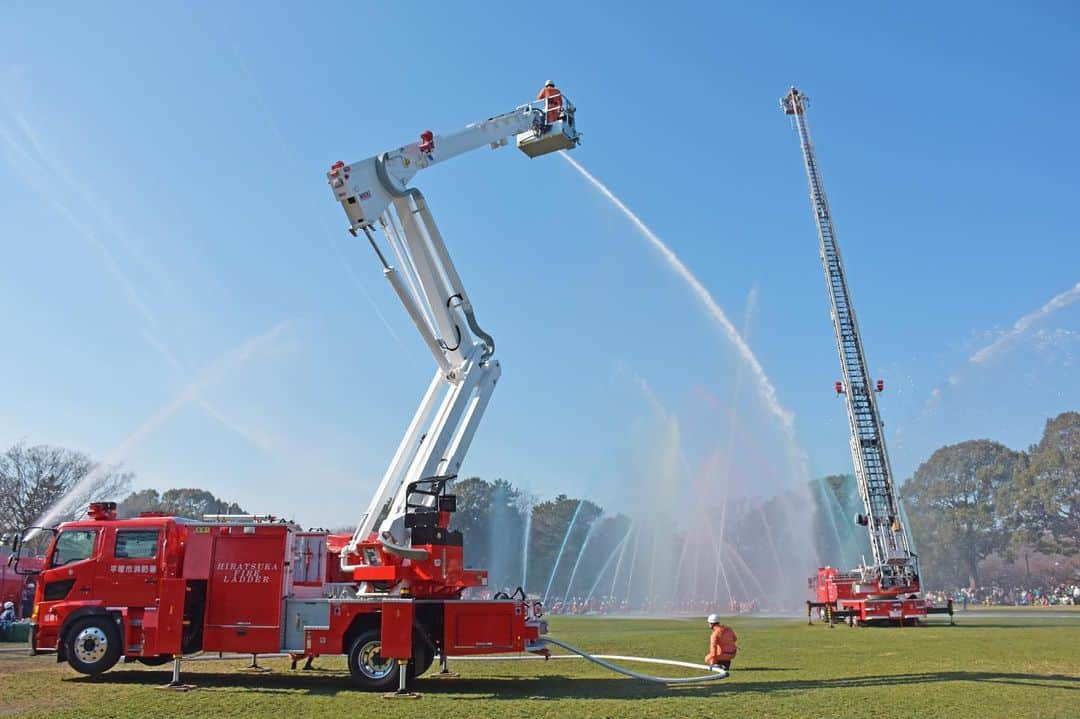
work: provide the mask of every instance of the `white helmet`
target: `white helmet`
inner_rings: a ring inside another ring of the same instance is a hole
[[[11,601],[6,601],[4,604],[4,609],[13,609],[15,604]]]
[[[718,624],[720,623],[720,619],[719,615],[715,614],[710,614],[707,618],[707,622],[709,625]]]
[[[547,80],[545,84],[546,87],[554,87],[555,85],[554,81],[552,80]]]

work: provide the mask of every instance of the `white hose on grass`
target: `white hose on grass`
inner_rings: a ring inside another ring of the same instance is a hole
[[[692,684],[713,681],[728,677],[730,673],[722,668],[675,660],[617,655],[593,655],[562,641],[549,637],[541,637],[542,642],[559,646],[571,652],[577,656],[556,655],[549,659],[575,659],[582,658],[615,672],[640,680],[668,685]],[[707,670],[709,674],[691,677],[661,677],[644,674],[613,664],[607,660],[647,663]],[[464,659],[478,661],[543,659],[543,657],[532,655],[522,655],[518,656],[486,656],[454,657],[456,662]]]

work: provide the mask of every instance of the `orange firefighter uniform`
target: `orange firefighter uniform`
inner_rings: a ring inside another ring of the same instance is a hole
[[[717,665],[727,669],[737,653],[737,636],[731,627],[720,624],[713,624],[710,639],[710,652],[705,656],[704,663],[708,665]]]
[[[549,124],[558,121],[562,109],[563,103],[561,92],[555,87],[553,83],[549,83],[544,86],[538,94],[537,100],[546,100],[545,108],[547,121]]]

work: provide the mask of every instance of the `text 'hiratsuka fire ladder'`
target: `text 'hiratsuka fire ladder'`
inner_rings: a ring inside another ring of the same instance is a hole
[[[855,517],[858,523],[867,527],[874,558],[873,566],[859,567],[863,582],[877,581],[882,592],[900,588],[918,588],[917,571],[898,509],[882,424],[874,393],[883,389],[882,380],[872,385],[841,256],[827,199],[805,117],[807,98],[792,87],[780,102],[784,112],[793,116],[799,136],[810,188],[810,197],[820,240],[820,252],[829,292],[835,336],[843,378],[836,386],[836,391],[845,395],[851,435],[850,442],[857,482],[867,514]]]

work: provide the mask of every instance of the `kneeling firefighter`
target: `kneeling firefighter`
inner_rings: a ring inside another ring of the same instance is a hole
[[[709,652],[704,659],[704,663],[711,666],[718,666],[726,670],[730,670],[731,662],[737,654],[737,636],[731,627],[720,623],[720,617],[715,614],[710,614],[707,619],[711,631]]]

